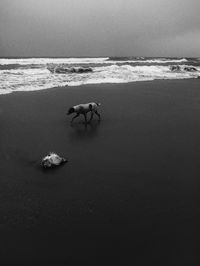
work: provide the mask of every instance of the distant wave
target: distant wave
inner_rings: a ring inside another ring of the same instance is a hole
[[[16,59],[12,59],[0,58],[0,65],[7,65],[11,64],[16,65],[14,64],[27,65],[35,65],[33,64],[41,65],[45,65],[50,63],[59,64],[83,64],[98,63],[102,63],[109,59],[109,57],[101,58],[101,57],[99,58],[28,58]]]
[[[126,58],[125,60],[120,60],[116,58],[113,60],[111,57],[108,62],[111,63],[109,62],[116,63],[146,63],[144,64],[148,63],[151,64],[151,63],[155,64],[155,63],[159,64],[174,63],[183,63],[189,61],[185,58],[179,59],[169,59],[165,58],[155,59],[144,59],[146,58],[140,59],[142,58],[138,59],[130,59]]]
[[[50,63],[55,64],[67,64],[71,65],[94,64],[102,64],[133,63],[157,63],[161,64],[172,63],[180,63],[189,61],[185,58],[178,59],[170,58],[160,58],[154,59],[144,58],[132,59],[128,57],[108,57],[100,58],[102,57],[98,58],[38,58],[6,59],[0,59],[0,66],[5,65],[21,66],[25,65],[30,66],[38,65],[38,66],[50,64]]]

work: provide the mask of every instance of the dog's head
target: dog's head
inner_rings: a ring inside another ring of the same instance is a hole
[[[72,106],[71,109],[70,107],[67,113],[67,115],[69,115],[75,112],[75,110]]]

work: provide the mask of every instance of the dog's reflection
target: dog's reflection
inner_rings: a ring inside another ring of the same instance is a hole
[[[77,139],[84,140],[90,140],[98,135],[98,128],[100,124],[100,121],[93,121],[93,122],[85,124],[86,123],[77,123],[71,124],[71,128],[69,134],[69,136],[72,141],[75,140],[77,141]]]

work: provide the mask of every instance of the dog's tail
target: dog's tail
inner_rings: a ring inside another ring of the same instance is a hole
[[[97,106],[101,106],[101,103],[96,103]]]

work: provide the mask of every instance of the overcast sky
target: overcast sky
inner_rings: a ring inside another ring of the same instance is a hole
[[[106,56],[200,56],[200,0],[0,0],[0,57],[14,56],[18,57],[27,56],[69,57]]]

